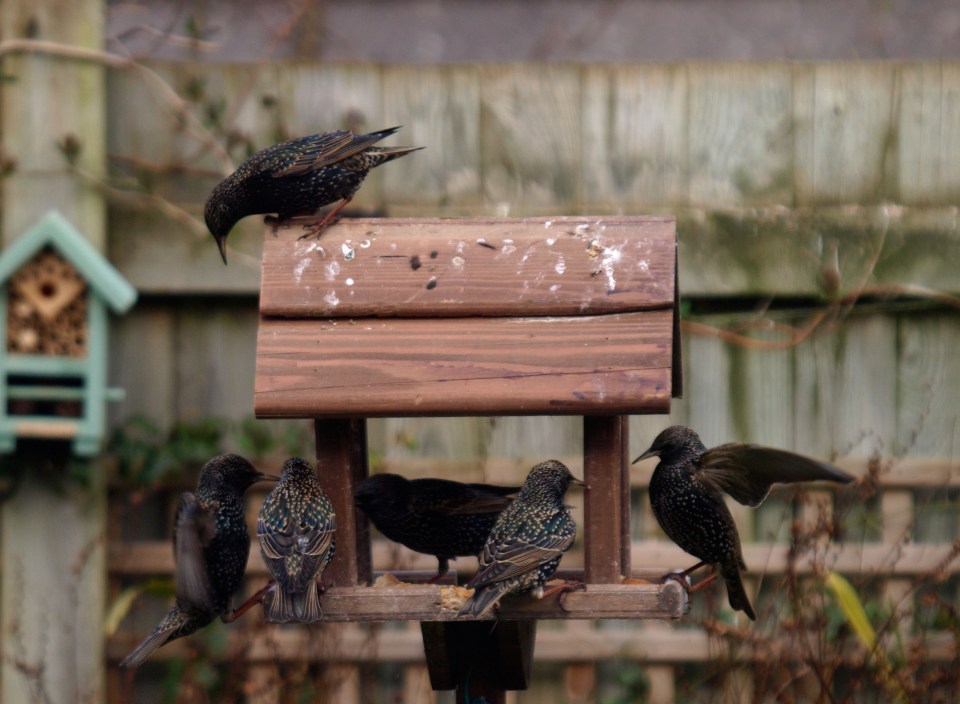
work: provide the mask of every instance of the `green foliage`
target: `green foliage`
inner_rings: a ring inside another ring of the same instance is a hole
[[[108,443],[107,455],[116,459],[120,478],[135,485],[146,486],[177,477],[186,469],[198,467],[213,457],[227,451],[227,447],[236,447],[238,452],[252,460],[273,454],[310,456],[310,437],[305,424],[293,422],[262,421],[247,417],[236,423],[222,418],[210,417],[191,423],[179,423],[165,431],[154,421],[144,416],[133,416],[115,430]]]
[[[612,682],[610,687],[616,691],[600,698],[600,704],[639,704],[648,700],[650,689],[649,679],[641,664],[633,661],[612,661],[606,669],[612,669],[613,673]]]
[[[221,453],[226,426],[225,420],[208,418],[194,424],[178,423],[166,433],[153,421],[143,416],[134,416],[114,432],[108,444],[107,453],[117,459],[119,476],[135,484],[149,485],[178,475],[186,467],[198,465]]]

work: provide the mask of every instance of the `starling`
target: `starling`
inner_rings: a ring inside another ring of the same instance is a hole
[[[388,538],[412,550],[437,557],[438,573],[430,582],[435,582],[448,572],[450,559],[460,556],[475,556],[480,553],[493,526],[501,512],[509,505],[520,488],[480,484],[469,484],[434,478],[408,480],[400,475],[385,473],[369,477],[355,489],[356,502],[380,532]]]
[[[243,495],[251,485],[261,480],[278,478],[258,472],[246,459],[237,455],[227,454],[212,458],[201,470],[195,493],[183,492],[175,516],[173,541],[175,564],[175,604],[153,632],[120,663],[120,667],[137,668],[160,646],[170,641],[193,633],[207,625],[219,616],[226,621],[233,595],[240,587],[249,552],[250,539],[245,522]]]
[[[277,583],[268,610],[267,619],[272,622],[316,622],[322,617],[317,581],[333,557],[335,550],[335,516],[332,504],[322,490],[310,462],[295,456],[284,463],[279,483],[265,499],[258,518],[257,529],[263,559]]]
[[[549,460],[535,466],[530,472],[516,499],[498,518],[481,552],[479,570],[466,586],[476,591],[457,613],[482,618],[506,595],[532,592],[536,599],[544,597],[543,586],[555,572],[563,553],[572,546],[576,533],[576,525],[564,501],[566,490],[571,483],[583,486],[584,482],[573,477],[566,466],[555,460]]]
[[[660,433],[649,449],[637,458],[634,463],[656,455],[661,459],[650,480],[649,495],[654,515],[667,536],[685,551],[702,560],[697,565],[680,573],[683,577],[704,565],[716,566],[726,583],[729,602],[733,610],[742,610],[752,621],[757,619],[742,582],[741,571],[746,569],[736,525],[722,495],[726,493],[740,503],[752,507],[759,506],[769,493],[772,484],[824,480],[848,483],[854,480],[852,476],[828,464],[782,450],[741,443],[729,443],[708,450],[694,431],[684,426],[671,426]]]
[[[370,169],[423,147],[373,147],[375,143],[395,133],[399,126],[368,134],[357,135],[345,129],[303,137],[280,143],[260,151],[245,160],[232,174],[215,186],[206,203],[204,215],[207,226],[216,241],[223,260],[226,265],[226,238],[237,221],[246,216],[255,214],[278,213],[275,222],[282,222],[301,214],[311,214],[322,206],[338,201],[337,205],[321,220],[313,224],[306,236],[313,234],[319,236],[353,197]]]

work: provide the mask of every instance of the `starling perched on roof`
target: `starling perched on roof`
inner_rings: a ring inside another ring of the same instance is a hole
[[[333,557],[335,550],[335,516],[332,504],[322,490],[310,462],[295,456],[285,461],[279,483],[265,499],[258,518],[257,529],[263,559],[277,583],[268,610],[267,619],[272,622],[316,622],[322,617],[317,581]]]
[[[279,223],[301,214],[311,214],[322,206],[338,201],[337,206],[321,220],[313,224],[306,236],[312,234],[319,236],[353,197],[370,169],[423,147],[376,147],[372,145],[396,132],[399,126],[368,134],[358,135],[344,129],[302,137],[277,144],[256,153],[243,162],[233,173],[214,187],[205,205],[204,218],[226,265],[226,238],[237,221],[248,215],[277,213]]]
[[[535,466],[530,472],[516,499],[498,518],[481,552],[479,570],[466,586],[476,591],[457,613],[482,618],[495,606],[504,595],[532,592],[537,599],[543,597],[543,586],[555,572],[563,553],[570,548],[575,539],[576,525],[564,501],[566,491],[570,484],[584,485],[583,481],[573,477],[566,466],[555,460],[549,460]]]
[[[656,455],[661,459],[650,480],[649,495],[655,517],[667,536],[684,550],[700,559],[700,563],[680,573],[684,576],[706,564],[717,566],[727,586],[729,603],[734,610],[742,610],[752,621],[757,619],[743,585],[741,571],[746,569],[736,525],[722,495],[726,493],[740,503],[752,507],[760,506],[773,484],[823,480],[848,483],[855,478],[831,465],[786,451],[749,444],[729,443],[708,450],[694,431],[684,426],[671,426],[660,433],[649,449],[637,458],[634,463]]]
[[[474,556],[480,553],[493,526],[501,512],[511,503],[519,487],[473,484],[431,478],[408,480],[400,475],[385,473],[369,477],[355,489],[356,502],[380,532],[390,539],[418,552],[435,556],[438,560],[438,574],[430,581],[434,582],[448,572],[450,559],[460,556]]]
[[[245,522],[243,495],[251,485],[261,480],[278,478],[258,472],[246,459],[237,455],[225,454],[212,459],[201,469],[195,493],[184,492],[181,496],[175,519],[173,541],[175,564],[175,604],[153,632],[120,663],[120,667],[137,668],[158,648],[171,640],[191,634],[207,625],[218,616],[226,619],[233,595],[240,587],[249,552],[250,539]]]

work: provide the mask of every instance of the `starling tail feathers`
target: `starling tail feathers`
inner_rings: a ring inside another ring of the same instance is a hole
[[[140,667],[157,649],[170,641],[193,633],[212,622],[215,617],[213,613],[203,614],[189,614],[175,605],[161,621],[154,631],[120,662],[119,667],[132,669]]]
[[[739,567],[735,565],[720,565],[720,573],[725,582],[727,590],[729,605],[735,610],[744,612],[751,620],[755,621],[757,617],[744,586],[741,572]]]

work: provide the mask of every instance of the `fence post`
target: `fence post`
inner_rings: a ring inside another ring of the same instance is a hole
[[[106,491],[102,466],[94,460],[83,468],[88,481],[80,488],[67,479],[68,452],[56,458],[49,442],[20,448],[21,458],[29,462],[17,494],[2,505],[0,525],[2,552],[2,677],[1,701],[104,702],[103,627],[106,570],[105,563]],[[106,210],[102,194],[76,177],[70,163],[97,179],[105,172],[105,69],[96,62],[55,57],[41,52],[15,50],[3,53],[0,124],[5,164],[12,169],[3,179],[0,213],[0,243],[7,246],[52,207],[58,209],[101,251],[105,245]],[[96,50],[102,49],[105,8],[100,0],[5,0],[0,6],[0,37],[5,42],[30,39]],[[44,481],[44,474],[63,480],[69,488],[59,492]]]

